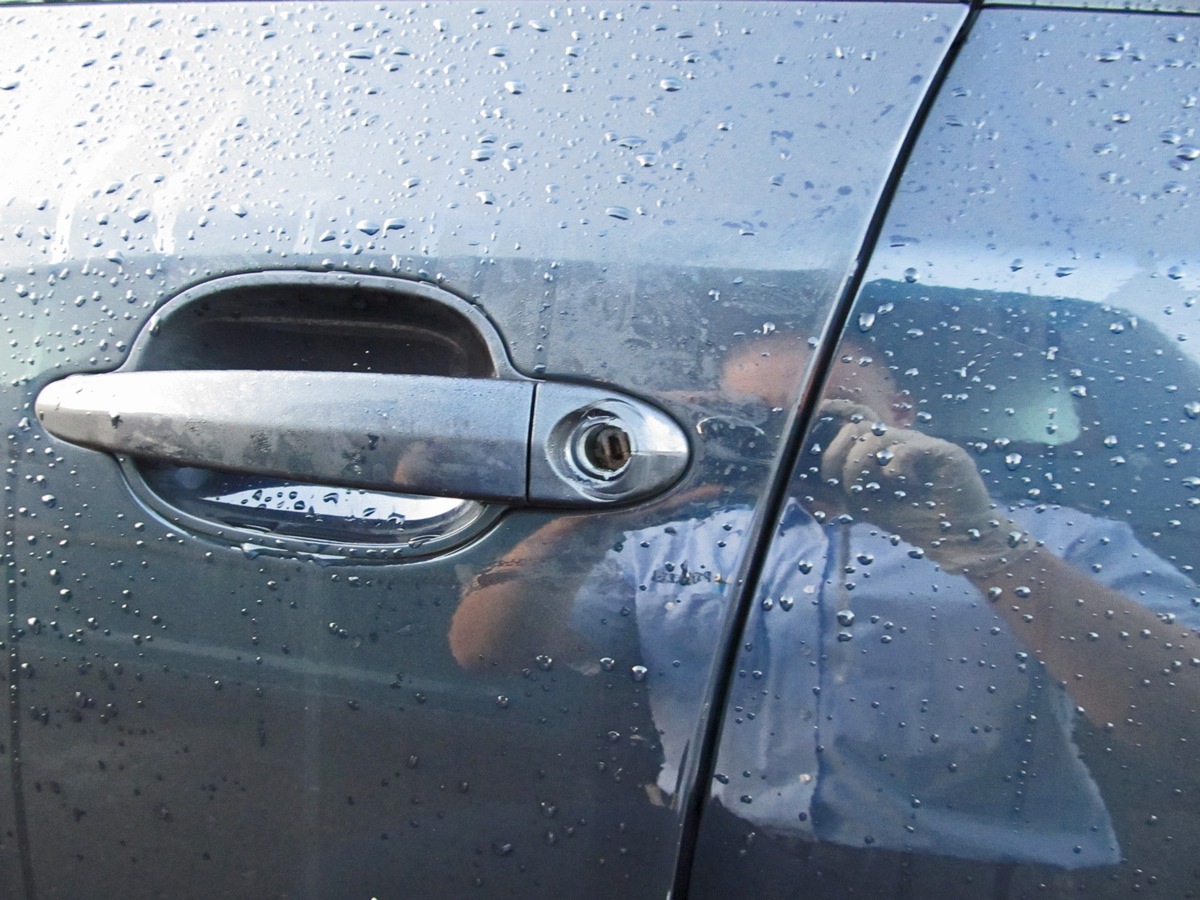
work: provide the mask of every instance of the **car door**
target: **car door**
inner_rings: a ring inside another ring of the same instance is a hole
[[[1200,372],[1195,347],[1195,116],[1195,17],[985,7],[974,22],[917,141],[833,357],[747,615],[731,680],[693,869],[693,896],[729,896],[730,885],[768,896],[1126,897],[1144,889],[1185,897],[1195,889],[1197,790],[1193,761],[1198,705],[1195,460]]]
[[[0,870],[8,896],[236,897],[664,895],[671,889],[714,687],[796,408],[901,149],[966,12],[960,5],[817,3],[675,5],[654,2],[606,7],[511,4],[189,4],[7,7],[0,30],[0,147],[9,177],[0,193],[0,293],[9,347],[5,360],[9,733],[0,741],[12,778],[0,779]],[[678,590],[706,603],[689,660],[642,648],[632,614],[638,592]],[[602,593],[629,534],[670,528],[680,540],[626,596]],[[766,356],[755,342],[769,335],[805,352]],[[715,530],[686,531],[691,520],[716,517]]]

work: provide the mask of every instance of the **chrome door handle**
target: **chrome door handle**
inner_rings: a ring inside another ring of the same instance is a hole
[[[71,376],[44,387],[35,403],[36,415],[50,433],[66,441],[134,458],[291,478],[316,483],[487,500],[523,505],[586,506],[636,500],[666,489],[682,475],[690,458],[687,436],[670,417],[647,403],[594,386],[525,380],[342,372],[186,370],[119,372]]]

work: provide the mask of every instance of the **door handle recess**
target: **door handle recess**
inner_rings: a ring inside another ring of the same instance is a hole
[[[595,506],[641,499],[666,489],[684,473],[690,456],[686,433],[663,412],[646,403],[599,387],[530,380],[341,372],[222,370],[134,371],[71,376],[44,387],[35,404],[36,415],[50,433],[72,443],[145,460],[291,478],[323,484],[539,506]]]

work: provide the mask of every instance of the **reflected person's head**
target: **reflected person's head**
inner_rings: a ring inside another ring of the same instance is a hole
[[[759,398],[774,407],[785,408],[801,395],[801,390],[815,351],[803,338],[776,333],[748,341],[729,353],[722,370],[721,387],[723,391],[738,396]],[[912,421],[912,408],[905,393],[898,388],[887,367],[873,353],[853,342],[844,340],[838,348],[820,399],[849,399],[874,410],[889,425],[908,426]]]

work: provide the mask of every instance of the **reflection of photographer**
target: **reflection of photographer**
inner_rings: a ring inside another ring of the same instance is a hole
[[[850,515],[884,529],[924,552],[943,572],[964,576],[996,604],[995,608],[1068,689],[1086,716],[1097,725],[1126,722],[1147,687],[1144,679],[1179,669],[1179,649],[1170,638],[1194,642],[1195,634],[1179,628],[1172,636],[1163,618],[1074,567],[1033,539],[1030,534],[992,501],[970,455],[955,444],[909,429],[890,426],[867,406],[834,399],[825,402],[821,412],[844,423],[822,454],[819,470],[827,485],[839,485],[842,503]],[[1148,567],[1141,573],[1149,586],[1155,574],[1173,583],[1172,598],[1186,616],[1191,584],[1160,562],[1156,571],[1144,550],[1140,552]],[[1164,711],[1163,732],[1137,735],[1138,743],[1160,739],[1176,730],[1168,703],[1154,703]],[[1114,644],[1130,655],[1121,675],[1106,651],[1097,650],[1096,643]],[[1132,537],[1123,536],[1120,548],[1139,558]],[[1107,552],[1110,568],[1124,563],[1115,549]],[[1139,643],[1126,640],[1133,628],[1143,637]],[[1143,719],[1153,711],[1142,709]]]
[[[1076,710],[1168,773],[1179,767],[1178,749],[1200,739],[1194,711],[1200,703],[1195,644],[1191,582],[1139,546],[1126,526],[1064,509],[1002,507],[990,497],[971,457],[959,446],[912,429],[908,398],[898,393],[884,368],[850,349],[835,363],[794,490],[760,579],[736,668],[754,676],[734,683],[735,721],[725,727],[713,792],[726,811],[769,832],[853,847],[926,852],[978,860],[1038,862],[1069,868],[1115,862],[1120,855],[1104,803],[1072,740]],[[738,573],[754,523],[751,507],[730,506],[631,533],[600,558],[605,541],[572,542],[578,520],[556,519],[512,550],[494,581],[484,576],[465,592],[450,633],[451,649],[466,667],[557,652],[585,664],[618,643],[618,633],[634,618],[644,665],[651,671],[650,702],[666,758],[657,786],[671,798],[700,713],[713,643],[730,610],[729,579]],[[728,395],[755,396],[782,407],[809,361],[806,348],[781,339],[765,339],[729,359],[722,385]],[[581,568],[574,596],[549,598],[537,588],[538,573],[549,564]]]
[[[1018,524],[997,511],[973,462],[963,449],[950,442],[909,429],[890,426],[868,406],[834,398],[822,404],[820,421],[832,423],[827,445],[821,448],[820,475],[837,492],[842,503],[859,510],[860,516],[921,549],[946,572],[982,579],[998,573],[1009,562],[1033,548],[1030,540]]]

